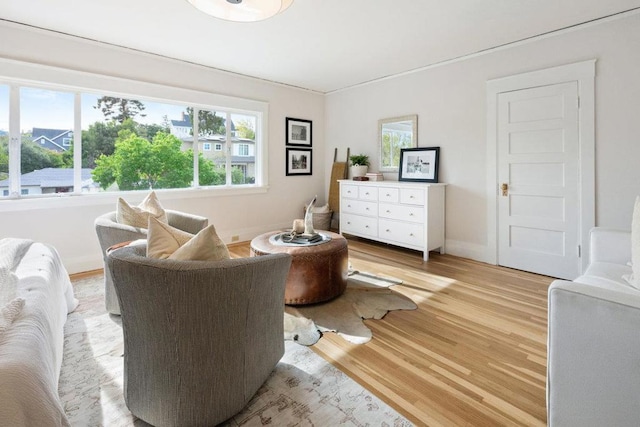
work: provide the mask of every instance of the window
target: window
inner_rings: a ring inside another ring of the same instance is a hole
[[[231,153],[222,146],[239,132],[234,126],[235,117],[246,118],[254,124],[252,145],[243,149],[247,156],[254,155],[254,147],[265,142],[256,128],[268,110],[265,103],[178,89],[127,81],[124,86],[147,95],[142,96],[80,91],[59,81],[65,70],[51,72],[53,89],[46,83],[26,87],[8,77],[1,77],[7,84],[0,85],[0,194],[29,196],[42,194],[71,193],[75,194],[148,189],[203,187],[227,187],[250,184],[260,186],[266,184],[266,174],[263,167],[256,168],[264,174],[256,179],[255,157],[250,167],[235,165]],[[22,154],[20,164],[11,163],[10,135],[15,135]],[[95,87],[108,87],[109,77],[93,76],[88,78],[95,83]],[[19,125],[9,126],[9,112],[18,109]],[[224,108],[207,108],[206,102],[221,104],[229,103],[227,112]],[[20,184],[13,190],[9,184],[9,176],[16,177]],[[78,160],[73,157],[74,150],[82,151]],[[168,98],[185,97],[183,101],[174,99]]]
[[[5,197],[9,195],[9,85],[0,85],[0,189],[2,189],[2,196]]]
[[[248,156],[249,154],[249,146],[246,144],[239,144],[238,147],[238,155],[241,156]]]

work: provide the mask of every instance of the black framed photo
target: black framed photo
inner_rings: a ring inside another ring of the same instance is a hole
[[[286,176],[299,175],[312,175],[312,150],[310,149],[286,148]]]
[[[438,182],[439,147],[422,147],[418,148],[401,149],[400,156],[399,181],[427,182],[436,183]]]
[[[312,147],[312,122],[313,121],[286,117],[286,145],[297,145]]]

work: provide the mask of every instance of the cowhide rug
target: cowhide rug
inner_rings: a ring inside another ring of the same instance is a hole
[[[372,339],[372,331],[364,324],[363,319],[382,319],[389,310],[412,310],[417,308],[416,304],[409,298],[388,287],[403,283],[396,279],[380,277],[367,273],[352,271],[349,275],[347,288],[344,294],[330,301],[306,306],[286,306],[284,319],[285,339],[292,340],[304,345],[313,345],[321,338],[321,332],[336,332],[346,340],[356,344],[364,344]]]

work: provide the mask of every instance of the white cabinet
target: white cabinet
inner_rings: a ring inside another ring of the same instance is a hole
[[[340,232],[422,251],[424,260],[428,260],[429,251],[437,249],[444,253],[445,184],[428,184],[385,181],[362,181],[340,180]]]

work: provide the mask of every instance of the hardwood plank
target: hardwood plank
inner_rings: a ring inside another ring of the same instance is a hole
[[[547,290],[553,278],[486,264],[454,256],[431,253],[429,262],[422,262],[422,253],[355,238],[349,238],[349,256],[352,267],[358,270],[399,278],[404,283],[393,288],[414,300],[419,308],[414,311],[390,312],[383,320],[364,321],[373,331],[373,340],[365,345],[350,344],[335,334],[327,333],[312,349],[393,407],[417,425],[463,425],[482,426],[515,425],[532,426],[546,424],[546,362]],[[248,242],[245,250],[236,245],[232,250],[242,257],[248,255]]]

